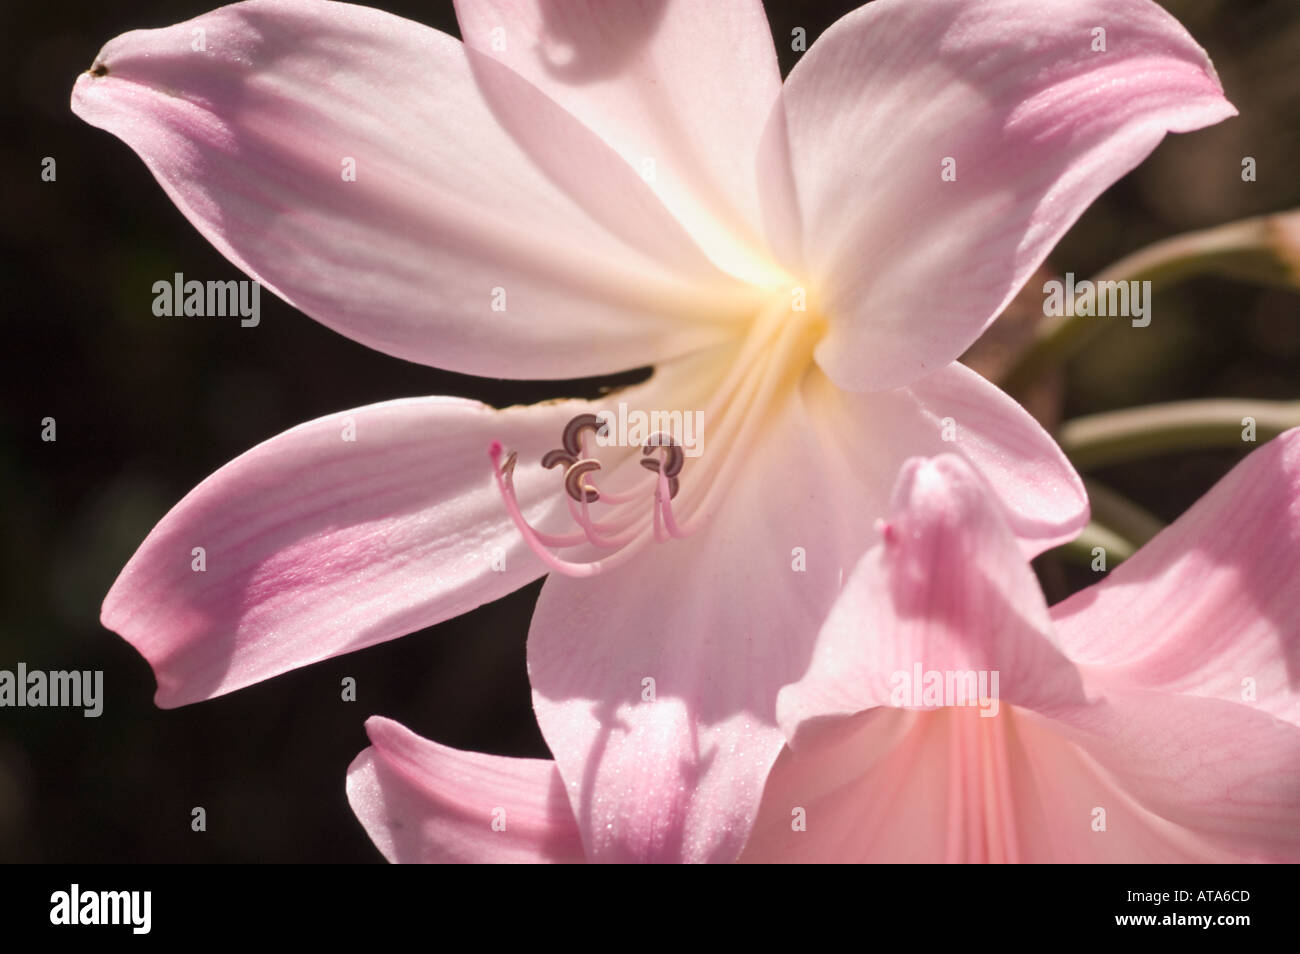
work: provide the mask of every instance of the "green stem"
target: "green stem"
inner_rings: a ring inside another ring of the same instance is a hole
[[[1106,568],[1110,569],[1132,556],[1138,547],[1113,530],[1093,520],[1089,523],[1075,539],[1062,545],[1051,552],[1059,552],[1062,557],[1075,564],[1090,568],[1095,558],[1093,551],[1096,547],[1104,548],[1106,557]]]
[[[1088,494],[1092,517],[1095,521],[1113,530],[1127,541],[1138,547],[1142,546],[1163,529],[1165,525],[1161,520],[1139,505],[1109,487],[1086,477],[1084,483]]]
[[[1249,447],[1246,419],[1254,419],[1254,441],[1262,442],[1300,424],[1300,401],[1285,402],[1239,399],[1213,399],[1168,403],[1085,416],[1071,420],[1061,427],[1059,444],[1077,468],[1085,470],[1176,451],[1212,447]]]
[[[1294,218],[1294,213],[1281,213],[1236,221],[1220,226],[1177,236],[1156,243],[1118,260],[1095,276],[1093,281],[1151,281],[1152,292],[1202,272],[1215,272],[1247,280],[1294,284],[1298,271],[1294,251],[1289,249],[1282,220]],[[1002,388],[1013,394],[1022,394],[1049,369],[1058,366],[1117,323],[1078,317],[1045,318],[1039,325],[1035,338],[1001,378]]]

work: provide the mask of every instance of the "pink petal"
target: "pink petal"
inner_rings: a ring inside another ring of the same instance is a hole
[[[800,681],[782,691],[777,710],[788,737],[793,737],[803,722],[820,716],[852,713],[876,706],[921,707],[928,674],[983,673],[973,705],[1013,703],[1046,711],[1083,700],[1082,684],[1074,667],[1054,645],[1047,608],[1037,582],[987,485],[961,457],[947,455],[929,460],[913,459],[905,464],[895,489],[890,520],[882,528],[883,542],[872,548],[853,571],[823,626],[809,668]]]
[[[1240,706],[1161,695],[1144,699],[1124,697],[1076,710],[1064,724],[1010,706],[988,720],[970,708],[920,712],[883,708],[803,724],[793,749],[785,748],[772,770],[754,829],[740,861],[759,862],[933,863],[938,862],[1123,863],[1293,861],[1300,857],[1300,796],[1295,783],[1299,753],[1296,729]]]
[[[907,396],[916,407],[889,411],[885,403],[895,399],[879,392],[866,395],[842,393],[841,399],[861,420],[873,420],[872,429],[884,432],[876,440],[907,451],[883,461],[875,457],[878,479],[892,487],[900,458],[909,455],[929,456],[953,452],[965,457],[993,488],[1005,510],[1004,514],[1028,558],[1075,537],[1089,519],[1088,500],[1080,477],[1055,442],[1029,413],[993,384],[965,366],[955,362],[896,393]],[[893,470],[885,471],[879,464],[885,463]],[[872,462],[864,460],[861,467],[872,466]],[[861,432],[860,425],[847,433]]]
[[[1204,52],[1172,17],[1149,0],[989,0],[977,4],[961,0],[878,0],[847,15],[820,37],[794,69],[785,86],[790,148],[804,218],[805,254],[831,329],[817,349],[817,360],[840,386],[860,390],[898,386],[925,375],[959,355],[997,315],[1090,202],[1148,155],[1166,133],[1197,129],[1235,114]],[[941,162],[956,159],[956,181],[941,181]],[[1092,52],[1096,27],[1106,29],[1106,52]]]
[[[736,0],[723,4],[617,2],[586,0],[558,4],[537,0],[456,0],[457,14],[466,44],[515,70],[588,126],[638,170],[649,159],[654,165],[650,186],[720,267],[759,281],[769,271],[764,252],[764,202],[785,183],[760,171],[760,156],[778,162],[768,151],[785,147],[783,140],[764,134],[780,99],[781,79],[766,16],[758,0]]]
[[[565,422],[588,405],[572,402],[497,411],[467,399],[431,398],[390,402],[352,410],[300,425],[255,447],[210,476],[165,516],[130,560],[104,602],[102,623],[131,642],[149,661],[158,679],[157,704],[168,708],[219,695],[303,665],[385,641],[460,614],[515,590],[545,572],[511,525],[492,479],[487,447],[494,438],[526,454],[539,456],[553,446]],[[517,477],[522,505],[538,518],[557,503],[552,474],[540,470]],[[205,571],[193,570],[197,547],[204,548]],[[356,440],[343,438],[351,421]]]
[[[1242,704],[1155,691],[1120,690],[1098,683],[1105,701],[1060,712],[1043,727],[1076,744],[1087,757],[1080,760],[1153,819],[1152,827],[1200,861],[1300,861],[1300,728]],[[1041,785],[1050,790],[1063,784],[1053,766],[1043,763],[1035,768]],[[1089,830],[1077,824],[1063,841],[1066,846],[1093,839]],[[1108,821],[1107,835],[1118,840],[1144,836],[1116,828]],[[1104,808],[1120,799],[1107,799],[1101,786],[1093,784],[1097,805]],[[1130,638],[1143,631],[1129,627]]]
[[[927,712],[883,708],[806,724],[793,748],[784,750],[772,770],[751,839],[740,860],[745,862],[886,863],[996,862],[1021,860],[1020,824],[1042,812],[1040,804],[1022,798],[1036,752],[1025,752],[1014,731],[1019,715],[1009,708],[986,720],[973,709],[949,709]]]
[[[165,29],[130,32],[107,43],[96,63],[107,75],[82,74],[73,90],[72,109],[87,122],[116,134],[138,153],[185,216],[230,260],[315,319],[371,347],[405,358],[469,373],[522,378],[570,378],[657,362],[729,336],[733,318],[749,314],[748,295],[714,269],[631,169],[574,118],[497,63],[472,67],[459,41],[418,24],[360,6],[289,0],[248,0]],[[510,104],[511,130],[502,127],[474,79],[485,70],[496,75],[496,96]],[[355,160],[355,182],[344,179],[347,159]],[[206,51],[193,50],[202,29]],[[534,157],[525,147],[546,144]]]
[[[739,860],[743,862],[784,863],[944,861],[947,832],[944,823],[950,786],[944,715],[877,708],[850,718],[832,718],[802,729],[797,749],[785,748],[773,766],[749,842]]]
[[[1102,581],[1052,608],[1052,615],[1065,650],[1108,686],[1156,689],[1210,697],[1248,705],[1300,726],[1300,430],[1291,430],[1253,452],[1175,522]]]
[[[394,721],[374,716],[365,723],[372,745],[359,755],[347,771],[348,802],[375,844],[389,861],[408,863],[570,863],[584,861],[578,831],[553,762],[537,759],[509,758],[456,750],[422,738]]]

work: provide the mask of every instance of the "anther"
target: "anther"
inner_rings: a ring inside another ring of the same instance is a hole
[[[562,442],[565,449],[575,459],[583,456],[583,449],[581,443],[581,435],[584,431],[589,430],[602,435],[607,432],[607,424],[594,414],[586,413],[577,416],[568,422],[563,433]]]
[[[591,485],[582,480],[585,474],[602,469],[598,461],[588,459],[575,462],[567,470],[565,476],[565,488],[570,497],[579,502],[585,501],[589,503],[596,502],[599,498],[599,494]]]
[[[517,453],[513,450],[508,452],[506,459],[499,466],[499,472],[504,476],[508,477],[512,476],[517,460]],[[499,442],[494,441],[489,450],[489,455],[495,462],[504,449]]]
[[[562,449],[553,449],[545,454],[541,461],[542,466],[547,469],[551,469],[559,464],[563,464],[566,468],[577,462],[577,458],[566,451]]]
[[[642,449],[645,456],[640,461],[641,466],[653,472],[660,473],[667,479],[670,498],[675,498],[679,484],[677,477],[684,465],[684,453],[682,449],[671,436],[662,432],[658,432],[650,436]],[[652,456],[657,448],[664,452],[662,460]]]

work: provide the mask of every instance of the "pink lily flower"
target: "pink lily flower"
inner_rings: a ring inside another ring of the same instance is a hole
[[[818,39],[783,85],[761,4],[458,1],[463,41],[371,8],[303,0],[248,0],[166,29],[130,32],[111,41],[73,89],[73,110],[134,148],[188,219],[235,264],[306,314],[366,345],[409,360],[483,376],[560,379],[655,365],[649,381],[604,403],[572,401],[498,410],[450,397],[384,402],[301,425],[230,462],[181,501],[149,535],[107,596],[101,618],[151,662],[162,707],[191,703],[451,618],[547,574],[527,647],[536,714],[593,857],[733,859],[746,840],[769,768],[783,746],[774,700],[807,667],[817,634],[906,457],[956,450],[993,484],[1028,555],[1071,537],[1088,518],[1081,482],[1048,435],[1008,397],[954,360],[1006,304],[1084,207],[1172,132],[1194,130],[1234,114],[1204,53],[1174,19],[1148,0],[879,1],[848,15]],[[639,411],[701,412],[709,435],[702,455],[683,460],[663,445],[594,448],[587,417],[622,402]],[[1110,25],[1110,41],[1098,52],[1094,28]],[[204,547],[206,570],[194,572],[193,548]]]
[[[881,540],[858,564],[826,622],[806,676],[780,693],[777,711],[791,741],[774,764],[743,862],[1199,862],[1300,861],[1300,432],[1297,428],[1250,455],[1184,515],[1103,580],[1049,609],[1001,507],[985,481],[955,454],[906,462]],[[348,770],[348,795],[355,812],[384,855],[394,861],[581,861],[588,857],[554,762],[460,752],[420,738],[395,722],[374,717],[366,723],[371,743]],[[949,675],[969,678],[969,693],[948,698]]]

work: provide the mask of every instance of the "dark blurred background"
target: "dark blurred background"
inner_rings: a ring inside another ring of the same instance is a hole
[[[107,702],[98,720],[65,709],[0,709],[0,861],[381,861],[346,804],[343,772],[366,743],[362,723],[371,714],[385,714],[447,745],[513,755],[546,755],[531,712],[523,645],[539,584],[452,622],[207,702],[167,712],[153,707],[153,674],[131,647],[97,623],[100,603],[119,570],[158,519],[200,480],[246,449],[300,422],[346,408],[404,396],[453,393],[501,404],[596,392],[603,380],[529,385],[467,378],[392,359],[350,342],[267,295],[256,330],[230,322],[160,321],[151,314],[152,282],[176,272],[213,279],[242,277],[189,226],[128,147],[71,115],[71,84],[108,39],[129,29],[168,25],[211,9],[207,0],[133,0],[117,3],[4,3],[0,12],[7,95],[0,99],[5,137],[0,149],[4,400],[0,426],[1,555],[0,668],[103,669]],[[1092,207],[1051,256],[1047,267],[1084,277],[1127,252],[1177,232],[1300,205],[1300,5],[1293,0],[1167,0],[1166,5],[1208,50],[1241,117],[1190,136],[1174,136]],[[1148,402],[1212,396],[1300,398],[1300,300],[1293,291],[1202,277],[1161,296],[1156,320],[1144,333],[1109,337],[1075,359],[1035,409],[1048,421]],[[1105,470],[1096,475],[1165,520],[1171,520],[1226,472],[1242,451],[1183,454]],[[802,25],[810,42],[854,2],[768,4],[783,71],[792,67],[791,29]],[[456,34],[455,16],[449,1],[381,3],[386,9]],[[1037,564],[1053,601],[1091,579],[1050,554]],[[1258,160],[1258,182],[1242,183],[1239,164],[1247,154]],[[357,678],[358,702],[340,701],[342,677]],[[58,442],[40,441],[40,420],[57,418]],[[193,805],[207,809],[207,833],[189,829]],[[57,182],[39,179],[44,156],[57,159]]]

